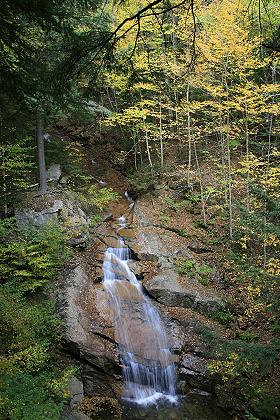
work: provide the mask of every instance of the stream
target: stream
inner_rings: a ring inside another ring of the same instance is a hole
[[[118,347],[124,383],[124,387],[121,400],[124,412],[124,419],[154,419],[221,420],[230,418],[202,393],[198,399],[197,396],[185,398],[177,394],[176,372],[175,361],[178,360],[170,348],[169,340],[159,311],[152,303],[151,299],[147,296],[143,287],[129,267],[130,251],[121,235],[122,230],[127,229],[127,218],[124,214],[117,218],[116,234],[118,241],[117,246],[107,248],[104,254],[104,259],[102,267],[103,273],[103,285],[109,296],[109,304],[113,309],[115,337]],[[126,198],[130,204],[129,211],[133,207],[131,198],[125,193]],[[129,311],[132,303],[133,310]]]
[[[189,279],[179,277],[174,269],[174,260],[177,255],[189,257],[186,239],[153,225],[153,213],[158,211],[157,203],[149,198],[140,198],[136,204],[124,193],[125,197],[108,209],[109,216],[94,232],[92,240],[86,249],[61,276],[57,285],[60,314],[64,321],[65,349],[79,359],[81,366],[80,390],[74,392],[71,405],[76,408],[84,395],[98,405],[98,398],[110,398],[121,405],[122,418],[126,420],[146,419],[151,420],[227,420],[233,418],[217,406],[214,381],[207,373],[207,365],[209,358],[208,343],[196,331],[197,326],[220,328],[201,313],[206,308],[211,309],[221,302],[211,289]],[[106,420],[115,417],[104,412],[98,418]]]
[[[163,398],[172,403],[177,403],[174,358],[170,351],[167,336],[158,311],[144,295],[141,284],[128,266],[129,256],[129,249],[124,246],[124,241],[119,237],[119,247],[106,249],[103,266],[104,279],[103,283],[110,296],[114,311],[114,317],[115,335],[118,343],[125,385],[124,398],[141,405],[153,404],[158,400]],[[127,316],[127,298],[128,294],[137,304],[137,310],[132,317]],[[142,327],[138,332],[142,337],[140,342],[142,346],[134,339],[139,323],[138,311],[140,316]],[[125,220],[124,215],[119,226],[125,228]]]

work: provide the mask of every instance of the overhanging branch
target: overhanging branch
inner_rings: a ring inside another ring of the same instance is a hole
[[[138,33],[137,37],[138,39],[141,19],[152,16],[164,14],[169,12],[174,9],[179,7],[190,1],[190,0],[183,0],[171,6],[165,7],[161,10],[155,10],[156,6],[164,5],[165,0],[155,0],[150,3],[131,16],[126,18],[118,25],[114,31],[110,33],[100,45],[96,49],[96,45],[94,48],[88,48],[84,55],[84,59],[88,55],[94,52],[94,55],[81,67],[73,75],[78,75],[97,59],[97,58],[109,46],[112,48],[123,38],[136,26],[138,27]],[[132,22],[131,26],[124,31],[124,32],[120,34],[121,29],[129,22]],[[191,4],[194,1],[191,0]],[[146,13],[150,11],[152,13]],[[105,52],[103,55],[107,54]]]

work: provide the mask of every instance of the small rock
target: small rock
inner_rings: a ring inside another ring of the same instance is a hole
[[[70,407],[72,408],[76,407],[82,400],[84,396],[83,385],[82,381],[77,378],[78,377],[73,376],[70,380],[69,386],[70,398],[71,396]]]
[[[113,214],[111,213],[107,213],[109,214],[104,215],[103,220],[102,218],[103,222],[105,222],[113,220]]]
[[[59,181],[59,180],[61,176],[62,171],[61,170],[61,165],[59,164],[52,164],[47,171],[47,178],[48,180]]]
[[[72,416],[71,420],[90,420],[90,418],[86,415],[80,411],[76,411],[76,410],[72,412]]]

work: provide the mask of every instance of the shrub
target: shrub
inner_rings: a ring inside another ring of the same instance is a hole
[[[81,207],[86,213],[91,213],[103,211],[106,206],[111,202],[118,199],[119,195],[110,188],[105,187],[103,188],[99,188],[95,185],[91,185],[85,188],[84,188],[79,192],[75,192],[75,196]]]
[[[177,259],[175,262],[177,272],[180,274],[184,274],[197,279],[202,285],[207,286],[209,283],[209,279],[210,275],[214,272],[213,268],[206,264],[199,265],[194,261],[191,259],[183,260],[185,259]]]

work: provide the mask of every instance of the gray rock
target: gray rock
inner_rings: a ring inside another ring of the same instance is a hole
[[[59,181],[62,186],[63,184],[63,186],[67,185],[68,179],[68,177],[66,176],[62,176],[64,177],[61,177]]]
[[[80,411],[78,411],[74,410],[71,415],[70,419],[73,420],[90,420],[90,418],[86,415]]]
[[[138,226],[137,237],[137,244],[133,245],[133,249],[140,259],[148,260],[157,262],[161,269],[159,273],[148,280],[144,280],[143,284],[147,291],[161,303],[168,306],[176,306],[194,309],[204,314],[222,309],[225,306],[223,301],[218,295],[216,291],[210,287],[204,287],[197,279],[184,277],[180,278],[175,270],[174,263],[174,258],[178,257],[189,258],[193,258],[184,239],[179,237],[173,232],[167,231],[158,227],[152,226],[149,211],[149,206],[145,206],[138,202],[136,206],[135,215],[136,222]]]
[[[192,354],[189,354],[185,356],[181,362],[181,366],[186,369],[195,373],[197,373],[203,375],[207,374],[207,371],[206,360]]]
[[[40,211],[29,210],[29,211],[15,209],[15,217],[19,228],[34,227],[39,227],[49,222],[58,218],[58,214],[60,210],[62,210],[63,206],[63,202],[60,200],[54,200],[52,204],[48,207]]]
[[[213,391],[214,386],[213,381],[208,373],[207,364],[207,360],[201,357],[196,356],[192,354],[188,354],[188,355],[184,357],[180,364],[179,374],[180,378],[184,380],[186,384],[189,387],[196,389],[196,388],[200,390],[208,393]]]
[[[48,180],[59,181],[60,178],[62,173],[60,164],[53,164],[48,168],[47,173],[47,178]]]
[[[64,205],[62,200],[54,200],[53,205],[49,211],[50,211],[53,213],[59,212],[58,211],[63,209]]]
[[[71,397],[70,406],[72,409],[76,407],[82,400],[84,396],[83,383],[82,381],[77,378],[78,377],[73,376],[70,380],[68,389]]]
[[[46,133],[43,135],[44,141],[51,142],[51,137],[49,133]]]
[[[183,286],[179,281],[179,278],[176,272],[171,269],[164,269],[157,275],[148,280],[143,282],[144,286],[153,297],[154,297],[161,303],[168,306],[176,306],[194,309],[202,313],[210,313],[218,310],[224,308],[224,303],[221,298],[217,296],[215,292],[209,288],[201,285],[196,279],[183,279],[187,286]]]
[[[113,220],[113,214],[111,213],[107,213],[109,214],[105,214],[102,220],[104,222],[110,221]]]
[[[84,222],[83,224],[86,224],[87,222],[87,217],[85,213],[82,209],[78,207],[78,213],[82,220],[83,218]]]

